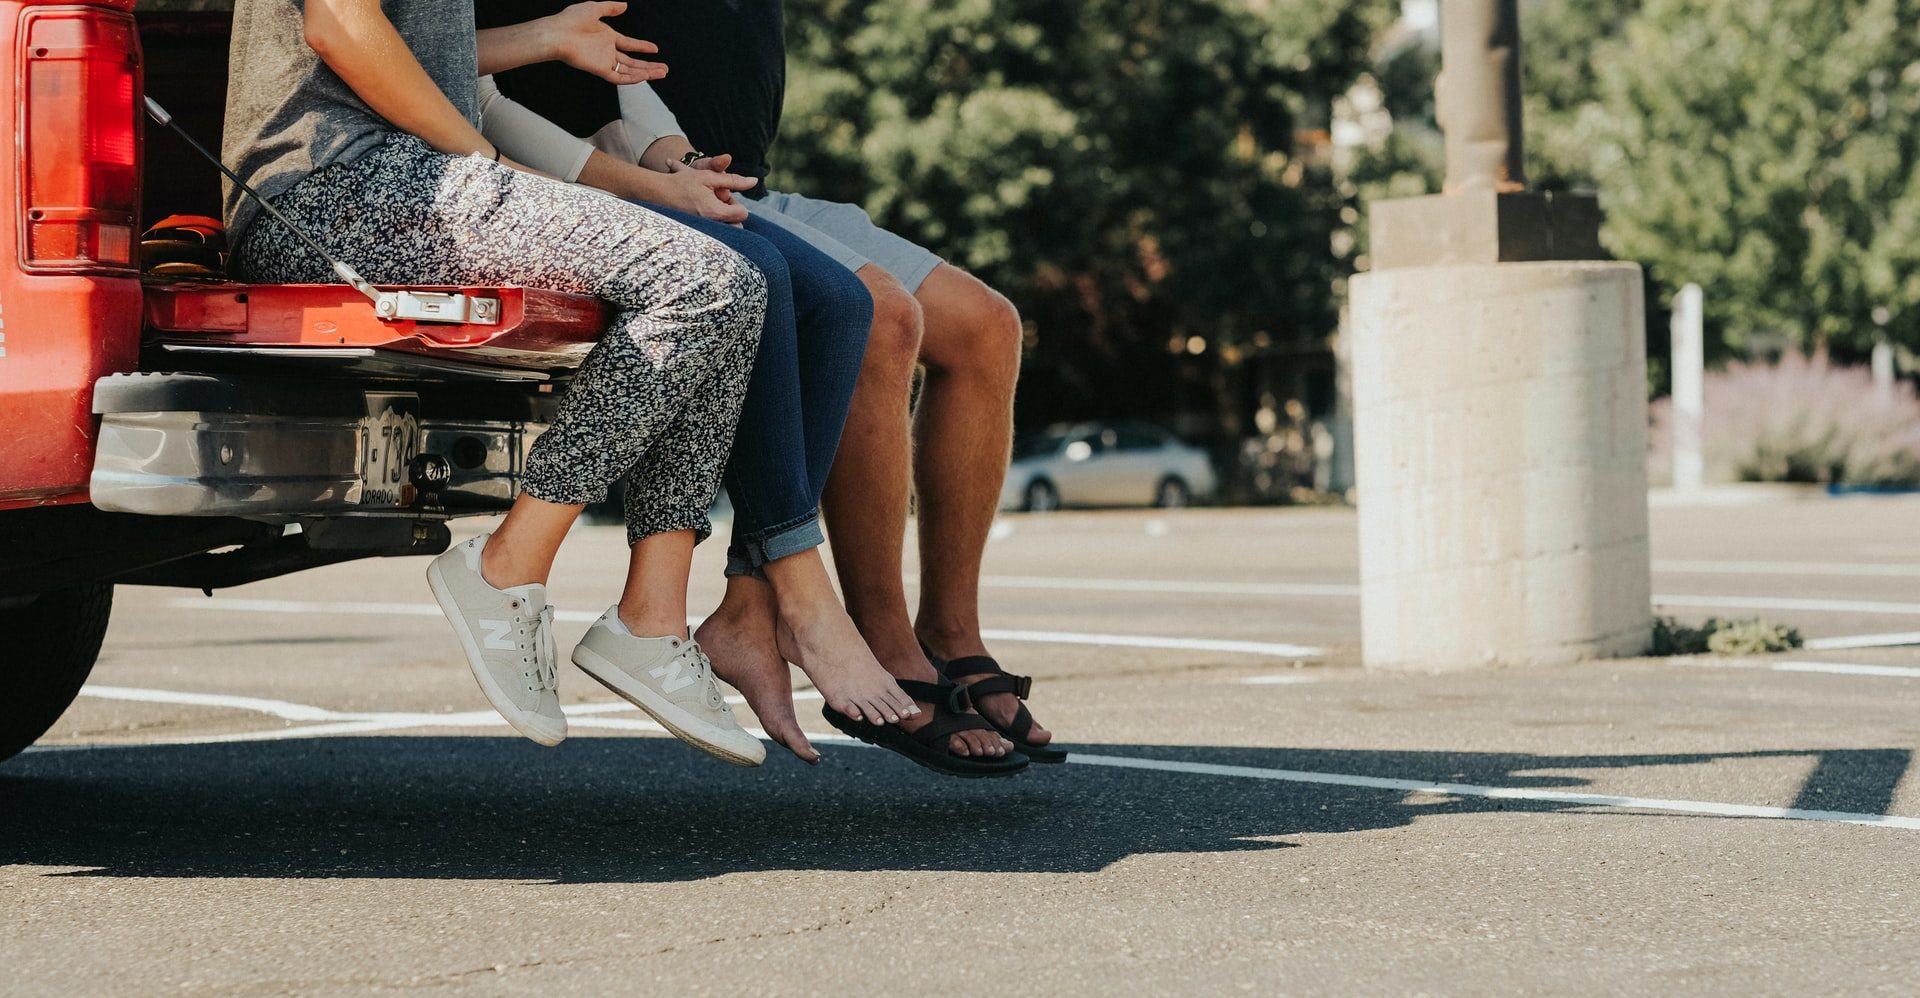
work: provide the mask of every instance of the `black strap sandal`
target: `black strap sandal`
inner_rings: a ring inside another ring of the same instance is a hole
[[[1010,694],[1023,701],[1030,697],[1032,678],[1008,673],[990,656],[968,656],[942,662],[928,651],[929,657],[948,680],[963,687],[976,704],[979,697],[1002,693]],[[1018,706],[1011,723],[1003,727],[982,715],[989,725],[1014,744],[1016,750],[1038,764],[1062,764],[1068,757],[1068,752],[1045,745],[1033,744],[1027,740],[1035,726],[1035,719],[1022,701]],[[986,674],[987,678],[964,683],[960,677]]]
[[[1030,759],[1016,750],[994,760],[956,755],[949,751],[949,736],[965,730],[995,730],[987,720],[968,711],[967,690],[954,684],[899,680],[899,687],[917,702],[933,704],[931,721],[911,732],[897,724],[876,725],[854,720],[829,706],[822,709],[824,719],[838,730],[865,743],[888,749],[934,772],[961,778],[984,778],[1010,776],[1026,769]]]

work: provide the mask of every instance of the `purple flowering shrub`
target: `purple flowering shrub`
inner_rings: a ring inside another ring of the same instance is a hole
[[[1890,391],[1877,389],[1867,368],[1833,365],[1825,355],[1786,354],[1777,364],[1736,362],[1705,375],[1702,445],[1708,481],[1795,482],[1890,486],[1920,485],[1920,400],[1911,384],[1897,381]],[[1671,480],[1672,399],[1662,398],[1653,403],[1650,469],[1656,482]]]

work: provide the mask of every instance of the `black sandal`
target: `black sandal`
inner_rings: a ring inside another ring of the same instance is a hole
[[[913,732],[893,723],[876,725],[853,719],[827,705],[822,711],[825,720],[843,733],[872,745],[890,750],[934,772],[962,778],[1008,777],[1027,768],[1030,759],[1016,750],[994,760],[955,755],[949,749],[951,735],[966,730],[995,730],[989,721],[979,715],[967,712],[968,701],[965,689],[954,684],[899,680],[899,687],[916,701],[933,704],[932,720]]]
[[[927,651],[928,656],[947,679],[963,687],[978,710],[977,697],[1007,692],[1025,702],[1030,693],[1032,677],[1009,674],[990,656],[967,656],[944,662]],[[1018,704],[1016,713],[1011,723],[1003,728],[981,713],[982,718],[1003,736],[1013,743],[1016,751],[1024,755],[1033,763],[1044,764],[1063,763],[1068,757],[1068,752],[1045,745],[1032,744],[1027,739],[1035,726],[1035,720],[1024,702]],[[987,674],[988,678],[966,683],[959,677]]]

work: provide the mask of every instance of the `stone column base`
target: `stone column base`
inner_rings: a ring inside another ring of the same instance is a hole
[[[1559,261],[1404,268],[1357,275],[1351,283],[1353,381],[1362,585],[1363,657],[1368,668],[1440,671],[1495,665],[1547,664],[1644,653],[1650,640],[1651,610],[1646,468],[1648,414],[1641,269],[1632,263]]]

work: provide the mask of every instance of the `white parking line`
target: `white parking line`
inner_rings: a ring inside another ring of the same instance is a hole
[[[1854,600],[1838,600],[1751,596],[1663,595],[1654,595],[1654,605],[1696,608],[1714,608],[1901,615],[1920,615],[1920,603]]]
[[[1681,574],[1779,575],[1784,576],[1890,577],[1920,578],[1920,565],[1904,563],[1839,563],[1771,561],[1663,560],[1654,560],[1653,571]]]
[[[1040,589],[1048,590],[1067,589],[1094,591],[1182,594],[1323,597],[1358,597],[1358,585],[1325,583],[1262,583],[1192,580],[1167,580],[1033,576],[990,575],[981,577],[982,585],[989,588]]]
[[[1125,635],[1027,630],[982,629],[984,639],[1001,641],[1218,652],[1295,659],[1319,657],[1326,652],[1323,648],[1294,644],[1218,639],[1206,639],[1145,635]]]
[[[1912,667],[1857,663],[1829,662],[1805,660],[1778,660],[1719,659],[1711,656],[1669,658],[1668,663],[1699,668],[1742,669],[1794,673],[1809,673],[1896,678],[1920,679],[1920,667]]]
[[[292,727],[131,743],[110,743],[84,747],[105,748],[136,747],[143,745],[191,745],[280,740],[426,728],[504,727],[507,723],[493,710],[444,713],[421,712],[348,712],[277,700],[216,694],[87,684],[80,692],[80,696],[120,701],[213,707],[262,713],[284,719],[323,722]],[[665,728],[653,721],[599,716],[609,713],[638,710],[624,701],[563,705],[570,726],[668,733]],[[796,701],[822,699],[818,691],[798,690],[792,695]],[[73,750],[83,746],[52,746],[29,747],[29,752]],[[744,697],[728,696],[729,703],[744,704]],[[763,732],[748,728],[757,737],[766,738]],[[838,735],[809,736],[836,739]]]
[[[1823,673],[1904,678],[1920,678],[1920,668],[1871,664],[1839,663],[1812,661],[1782,661],[1771,663],[1770,668],[1775,671]]]
[[[343,716],[334,711],[286,701],[216,694],[207,694],[89,684],[82,687],[81,695],[96,698],[139,702],[231,708],[265,713],[288,720],[303,721],[336,720]]]
[[[997,641],[1216,652],[1296,659],[1320,657],[1326,653],[1323,648],[1296,644],[1151,635],[1135,635],[1011,629],[988,629],[981,632],[985,639]],[[442,611],[434,604],[421,604],[209,598],[177,598],[166,601],[168,606],[183,609],[298,614],[392,615],[437,617]],[[601,615],[587,611],[557,611],[556,619],[568,622],[593,622]]]
[[[1352,774],[1227,765],[1073,752],[1067,760],[1070,764],[1174,773],[1501,800],[1516,800],[1577,806],[1658,811],[1724,817],[1755,818],[1866,825],[1920,831],[1920,818],[1862,813],[1812,810],[1692,800],[1636,797],[1380,777]],[[492,712],[467,712],[456,714],[350,714],[313,706],[252,698],[103,686],[113,700],[150,698],[150,702],[232,707],[283,716],[291,706],[304,716],[333,716],[347,723],[305,726],[306,735],[293,735],[294,729],[160,741],[82,746],[49,746],[28,751],[61,751],[286,739],[382,730],[379,725],[414,727],[482,726],[489,717],[494,725],[505,724]],[[665,730],[647,721],[596,716],[597,709],[569,721],[580,726],[658,732]],[[843,736],[810,734],[812,739],[859,746]]]
[[[1315,677],[1284,673],[1250,677],[1240,680],[1243,685],[1298,685],[1311,684],[1318,681]]]
[[[1233,581],[994,575],[981,578],[985,588],[1101,591],[1152,594],[1196,594],[1292,597],[1357,598],[1361,593],[1358,585],[1334,583],[1254,583]],[[1906,615],[1920,615],[1920,603],[1864,600],[1813,599],[1794,597],[1655,594],[1651,600],[1656,606],[1673,607]]]
[[[1860,635],[1809,639],[1805,641],[1803,647],[1808,650],[1848,650],[1874,648],[1901,647],[1920,644],[1920,632],[1899,632],[1893,633]]]
[[[1920,831],[1920,818],[1847,812],[1822,811],[1716,802],[1590,794],[1562,791],[1432,782],[1331,773],[1097,755],[1075,752],[1069,758],[1069,763],[1203,775],[1399,791],[1417,793],[1601,807],[1662,811],[1726,817],[1763,818],[1868,825]]]

